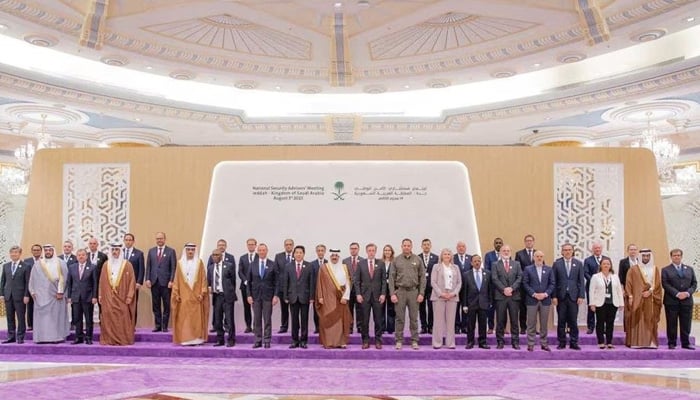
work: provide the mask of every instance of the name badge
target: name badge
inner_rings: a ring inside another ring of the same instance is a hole
[[[609,293],[607,293],[605,297],[607,298],[611,298],[613,296]]]

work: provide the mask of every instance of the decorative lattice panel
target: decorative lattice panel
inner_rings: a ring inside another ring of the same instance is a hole
[[[65,239],[70,239],[79,246],[85,245],[91,236],[97,237],[103,245],[112,242],[118,242],[129,229],[129,203],[130,169],[129,164],[65,164],[63,178],[63,234]]]
[[[700,277],[700,224],[697,223],[700,219],[700,191],[696,190],[688,194],[667,198],[662,201],[665,217],[667,233],[667,238],[669,249],[678,248],[683,249],[683,263],[694,267],[695,271],[696,277]],[[665,255],[659,260],[663,260],[659,265],[665,265],[670,262],[670,257]],[[694,317],[700,320],[700,313]],[[700,308],[696,308],[696,312],[700,312]]]
[[[551,258],[556,260],[561,244],[568,242],[574,245],[576,257],[582,260],[589,255],[592,244],[598,240],[603,246],[603,254],[609,255],[613,260],[624,256],[624,173],[622,164],[593,163],[582,164],[556,163],[554,167],[554,248],[558,253]],[[585,302],[580,308],[578,315],[579,325],[586,325],[586,307]],[[621,324],[622,313],[618,313],[616,324]]]

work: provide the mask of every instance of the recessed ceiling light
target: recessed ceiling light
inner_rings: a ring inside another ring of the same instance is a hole
[[[688,17],[684,19],[684,22],[689,23],[691,23],[695,21],[695,17]]]
[[[8,26],[4,24],[0,24],[0,30],[4,30],[8,29]]]
[[[136,121],[139,122],[141,121],[141,118],[137,117],[133,119]]]
[[[335,8],[339,8],[342,7],[343,3],[342,5],[342,2],[336,2],[334,5]]]
[[[279,86],[275,86],[276,91],[277,90],[281,90],[281,87]]]
[[[542,65],[540,63],[536,63],[534,64],[533,65],[534,68],[538,68]]]
[[[146,66],[146,68],[145,66],[146,70],[151,70],[154,68],[151,66]]]
[[[410,87],[410,85],[405,85],[403,86],[405,89],[409,89]]]
[[[545,117],[545,120],[549,121],[550,119],[551,121],[551,117],[547,116],[549,117]]]

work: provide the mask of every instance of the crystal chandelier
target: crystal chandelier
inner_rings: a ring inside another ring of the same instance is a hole
[[[649,149],[654,155],[656,162],[658,175],[661,182],[673,182],[675,176],[673,168],[674,164],[678,161],[680,150],[679,146],[664,138],[659,137],[656,127],[651,124],[652,111],[648,111],[645,115],[647,116],[647,126],[642,130],[641,139],[633,143],[631,147],[641,147]]]
[[[3,191],[12,195],[26,195],[28,190],[28,181],[25,170],[13,166],[3,165],[0,168],[0,185],[3,189]]]
[[[57,148],[58,146],[51,141],[51,137],[46,128],[46,124],[47,114],[41,114],[41,118],[42,120],[40,129],[36,134],[36,145],[34,145],[34,141],[30,139],[26,144],[20,146],[14,150],[14,155],[18,166],[22,169],[27,171],[27,177],[33,163],[34,156],[38,150],[46,148]]]

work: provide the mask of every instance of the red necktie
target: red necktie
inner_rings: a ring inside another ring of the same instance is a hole
[[[509,273],[510,268],[509,265],[509,260],[505,260],[505,264],[504,265],[506,273]]]
[[[352,257],[352,262],[351,267],[352,265],[353,274],[356,270],[357,264],[356,259],[355,257]]]
[[[160,247],[158,250],[157,256],[157,260],[159,263],[162,258],[162,250]]]
[[[374,274],[374,271],[373,260],[370,260],[369,263],[369,270],[370,278],[373,278]]]
[[[301,274],[301,264],[299,263],[297,263],[296,273],[297,279],[299,279]]]

